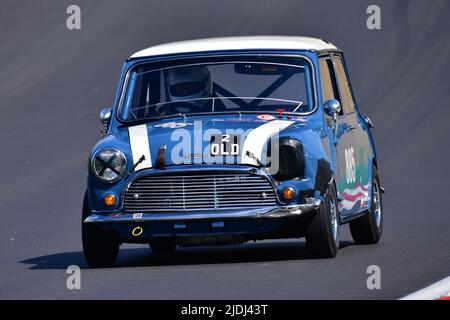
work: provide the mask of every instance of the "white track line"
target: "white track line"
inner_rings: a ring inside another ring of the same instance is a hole
[[[416,292],[410,294],[400,299],[401,300],[433,300],[441,298],[441,297],[450,295],[450,277],[448,277]]]

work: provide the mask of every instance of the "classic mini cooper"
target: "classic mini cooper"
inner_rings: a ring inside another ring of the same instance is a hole
[[[383,189],[380,184],[374,141],[370,131],[372,124],[369,118],[360,114],[355,100],[342,51],[326,40],[302,37],[234,37],[187,41],[154,46],[136,53],[125,61],[113,109],[101,110],[102,137],[90,154],[87,186],[82,213],[82,238],[85,258],[91,267],[113,266],[121,243],[147,243],[155,254],[169,254],[179,246],[237,244],[255,240],[305,237],[307,248],[313,257],[335,257],[339,247],[339,226],[348,222],[354,241],[359,244],[373,244],[379,241],[383,226],[382,197]]]

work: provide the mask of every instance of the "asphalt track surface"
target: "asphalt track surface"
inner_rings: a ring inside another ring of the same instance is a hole
[[[35,1],[1,0],[0,5],[0,262],[0,298],[48,298],[203,299],[348,299],[396,299],[450,275],[450,176],[449,164],[450,119],[449,86],[450,62],[450,2],[446,0],[420,1],[390,1],[368,0],[340,1],[175,1]],[[345,225],[342,246],[336,259],[311,259],[306,252],[303,240],[250,243],[240,246],[213,247],[182,249],[168,257],[154,257],[146,246],[122,246],[116,269],[88,269],[81,251],[80,213],[85,184],[88,153],[99,137],[98,111],[112,104],[123,60],[137,50],[163,42],[206,37],[262,34],[277,35],[306,35],[328,39],[344,50],[360,109],[373,120],[382,182],[387,191],[384,198],[385,229],[379,245],[355,246]],[[82,31],[66,30],[66,7],[73,2],[81,7]],[[67,290],[66,285],[66,269],[70,264],[82,267],[81,290]],[[382,30],[368,30],[366,9],[371,3],[381,6]],[[366,286],[368,265],[378,265],[381,269],[381,290],[368,290]]]

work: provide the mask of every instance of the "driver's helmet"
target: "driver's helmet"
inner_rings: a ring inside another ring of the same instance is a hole
[[[168,70],[167,78],[167,87],[170,101],[174,102],[179,101],[187,100],[186,103],[200,107],[205,104],[208,100],[194,100],[200,98],[209,98],[212,94],[212,85],[210,73],[206,66],[188,66],[184,67],[179,67]]]

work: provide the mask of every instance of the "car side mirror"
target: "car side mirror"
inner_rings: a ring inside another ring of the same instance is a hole
[[[111,119],[112,113],[112,109],[110,108],[105,108],[101,110],[99,116],[102,126],[101,132],[103,136],[108,131]]]
[[[335,99],[328,99],[324,104],[324,109],[325,113],[332,117],[333,117],[334,120],[338,120],[337,119],[338,114],[341,112],[341,105],[339,101]]]

